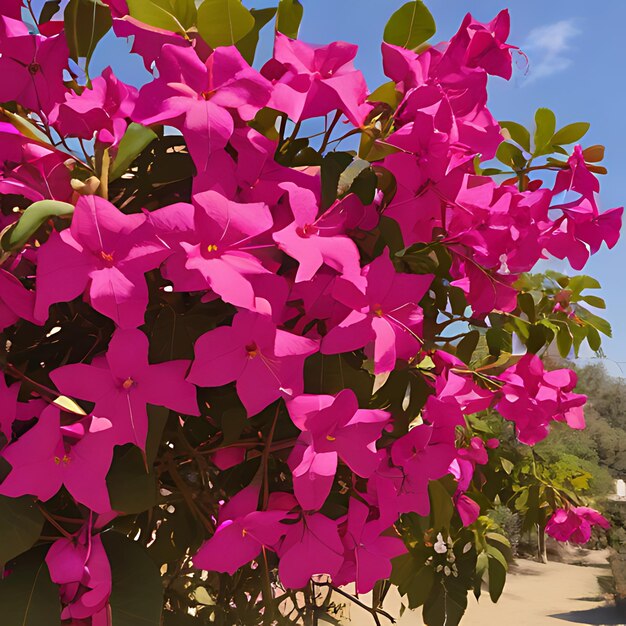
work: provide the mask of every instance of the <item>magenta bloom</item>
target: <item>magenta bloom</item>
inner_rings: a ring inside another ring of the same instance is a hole
[[[199,415],[195,388],[184,379],[191,362],[184,359],[155,364],[148,363],[148,338],[139,330],[118,330],[113,335],[105,358],[99,356],[91,365],[73,364],[56,369],[49,376],[63,394],[96,403],[93,412],[109,419],[113,425],[115,444],[133,443],[144,450],[148,428],[147,403],[162,406],[187,415]]]
[[[7,271],[0,269],[0,331],[16,323],[20,319],[24,319],[33,323],[37,323],[34,318],[35,293],[24,288],[18,279]]]
[[[556,510],[546,525],[546,533],[559,541],[571,541],[572,543],[583,544],[587,543],[590,539],[593,526],[599,526],[605,529],[610,528],[610,523],[596,510],[586,507],[573,507],[568,510],[562,509]]]
[[[316,510],[321,508],[331,490],[339,458],[359,476],[367,478],[375,472],[380,462],[380,456],[376,448],[376,443],[390,418],[390,414],[384,411],[359,409],[357,398],[352,390],[345,389],[336,396],[318,395],[302,395],[287,403],[288,412],[296,426],[303,431],[289,459],[289,464],[293,474],[294,492],[303,510]]]
[[[279,523],[288,516],[285,511],[278,510],[258,511],[259,487],[248,486],[235,495],[220,510],[218,526],[214,535],[204,543],[193,560],[194,566],[200,569],[228,573],[232,575],[241,567],[259,556],[263,547],[272,549],[288,530],[288,526]]]
[[[407,551],[403,541],[397,536],[381,535],[386,530],[379,519],[368,521],[370,510],[368,506],[355,498],[350,498],[346,529],[342,538],[345,550],[345,562],[333,583],[340,585],[356,582],[356,593],[366,593],[372,590],[377,581],[389,578],[392,570],[391,559],[403,554]]]
[[[27,108],[48,114],[55,104],[62,100],[67,89],[63,83],[63,73],[68,61],[68,50],[64,33],[50,37],[28,34],[28,28],[22,22],[3,17],[0,20],[0,75],[4,76],[0,84],[0,102],[15,101]]]
[[[249,279],[251,275],[270,273],[255,254],[256,249],[263,246],[255,245],[255,239],[273,226],[273,219],[268,207],[261,203],[242,204],[231,201],[213,190],[194,195],[194,209],[192,221],[180,214],[189,210],[189,205],[176,205],[176,215],[172,216],[181,227],[187,220],[189,228],[176,235],[179,245],[173,244],[174,252],[164,263],[163,276],[172,281],[177,291],[197,291],[211,289],[226,302],[248,309],[255,309],[255,290]],[[165,212],[171,213],[175,207],[167,207],[151,215],[151,220],[166,239],[171,229],[169,220],[160,226],[164,219],[159,214]]]
[[[353,61],[358,50],[357,46],[343,42],[335,42],[325,46],[313,46],[277,33],[274,48],[274,58],[267,63],[262,70],[263,75],[272,81],[274,85],[269,107],[285,112],[295,122],[324,115],[339,108],[356,127],[361,126],[371,106],[366,103],[367,87],[362,74],[354,68]]]
[[[38,422],[15,442],[5,448],[0,455],[12,466],[11,472],[0,486],[0,493],[10,497],[19,497],[28,493],[43,501],[50,500],[64,484],[76,501],[99,513],[110,511],[110,505],[106,482],[106,476],[109,470],[113,453],[113,442],[111,422],[103,418],[86,418],[69,426],[60,427],[60,409],[51,404],[42,412]]]
[[[204,64],[193,49],[169,45],[163,47],[157,62],[159,77],[141,89],[133,116],[134,120],[143,124],[167,123],[182,131],[196,165],[201,172],[206,170],[209,156],[213,151],[223,148],[234,131],[233,113],[245,120],[251,120],[258,110],[267,105],[271,87],[268,82],[247,64],[234,46],[215,49]]]
[[[92,80],[91,88],[87,88],[79,95],[72,92],[66,94],[64,102],[56,106],[50,116],[50,121],[63,137],[70,136],[90,140],[95,136],[97,141],[108,146],[117,145],[126,131],[127,121],[133,111],[138,93],[136,89],[118,80],[114,75],[112,70],[109,66],[103,71],[102,75]]]
[[[529,354],[521,358],[518,363],[501,374],[499,378],[506,383],[500,390],[501,396],[496,408],[502,415],[515,423],[519,441],[528,445],[533,445],[548,436],[550,422],[554,420],[567,423],[573,429],[584,429],[585,425],[583,407],[586,401],[586,396],[572,392],[577,382],[577,376],[572,370],[564,369],[545,371],[542,362],[537,356]]]
[[[5,0],[1,9],[0,7],[0,15],[16,20],[21,20],[21,11],[23,4],[22,0]]]
[[[291,589],[299,589],[305,587],[313,575],[320,574],[326,574],[334,578],[338,573],[342,565],[344,549],[338,531],[338,523],[319,513],[309,514],[304,513],[297,523],[286,525],[287,532],[277,551],[280,560],[279,565],[279,576],[282,584]]]
[[[318,350],[318,345],[315,341],[278,329],[270,317],[257,313],[242,311],[235,315],[231,326],[222,326],[206,333],[197,340],[195,347],[195,359],[187,379],[198,386],[215,387],[236,381],[237,392],[249,416],[255,415],[280,397],[292,398],[302,393],[304,359]]]
[[[112,319],[122,328],[134,328],[144,323],[144,315],[148,302],[148,291],[144,275],[147,271],[157,268],[171,251],[157,238],[154,229],[143,214],[126,215],[106,200],[95,196],[82,196],[77,204],[70,228],[59,232],[53,231],[47,242],[38,251],[35,316],[41,320],[47,319],[49,306],[54,303],[70,301],[88,290],[90,302],[94,309]]]
[[[111,568],[100,535],[90,535],[90,529],[85,528],[75,540],[62,538],[55,541],[47,553],[46,561],[52,581],[60,586],[61,600],[64,606],[61,616],[63,620],[80,620],[92,618],[93,626],[108,625],[107,606],[112,589]]]
[[[299,188],[294,184],[286,183],[282,186],[288,190],[290,205],[294,221],[283,229],[275,233],[273,237],[279,248],[298,261],[299,267],[295,278],[295,282],[310,281],[324,263],[328,266],[343,275],[348,281],[359,282],[361,278],[359,252],[355,243],[345,235],[347,214],[341,206],[349,203],[350,199],[337,203],[318,218],[319,205],[314,193],[306,189]]]
[[[386,252],[363,269],[363,276],[368,280],[364,294],[347,281],[337,281],[333,294],[336,299],[350,308],[352,312],[340,323],[331,329],[323,339],[321,350],[323,354],[335,354],[355,350],[373,344],[373,355],[376,374],[392,371],[398,358],[407,359],[413,357],[419,350],[419,341],[414,337],[420,328],[422,314],[418,303],[424,295],[433,279],[433,275],[413,275],[397,273]]]

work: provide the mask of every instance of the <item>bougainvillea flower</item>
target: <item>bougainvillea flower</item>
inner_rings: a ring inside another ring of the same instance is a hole
[[[319,513],[309,514],[304,513],[298,522],[287,525],[287,532],[277,551],[280,560],[279,565],[279,576],[281,581],[287,588],[298,589],[305,587],[313,575],[320,574],[325,574],[333,578],[337,575],[343,562],[343,546],[338,531],[338,523]]]
[[[194,566],[201,569],[228,573],[232,576],[237,569],[259,556],[263,547],[273,549],[288,530],[288,526],[279,523],[288,515],[285,511],[277,510],[258,511],[259,489],[253,486],[248,486],[235,495],[220,509],[218,525],[214,535],[204,543],[193,559]]]
[[[583,407],[586,401],[586,395],[573,393],[577,380],[576,373],[567,369],[545,371],[542,361],[535,355],[529,354],[524,356],[514,365],[501,374],[499,378],[505,383],[500,390],[500,399],[496,407],[502,415],[515,423],[518,439],[528,445],[533,445],[547,437],[550,422],[554,420],[567,423],[572,429],[583,429],[585,425]]]
[[[269,272],[255,254],[255,249],[266,246],[255,245],[255,238],[272,228],[273,220],[269,208],[263,203],[244,204],[231,201],[215,191],[208,191],[193,196],[194,210],[193,219],[189,221],[189,229],[178,234],[179,244],[173,246],[174,252],[164,263],[163,276],[172,281],[177,291],[197,291],[210,289],[225,301],[237,306],[249,309],[255,309],[255,293],[248,276]],[[150,217],[157,228],[167,240],[169,223],[161,225],[162,221],[158,211]],[[178,214],[186,208],[181,205]]]
[[[303,431],[289,459],[289,463],[294,479],[294,492],[303,510],[316,510],[321,508],[331,489],[339,458],[358,475],[365,478],[372,475],[380,463],[380,457],[376,448],[376,443],[390,418],[387,411],[359,409],[357,398],[352,390],[345,389],[336,396],[320,395],[302,395],[288,402],[287,407],[292,420],[297,427]]]
[[[343,201],[338,202],[319,217],[319,204],[314,193],[306,189],[302,189],[291,183],[286,183],[282,186],[288,193],[290,207],[295,220],[283,229],[274,233],[273,237],[279,248],[298,261],[299,267],[295,278],[295,282],[310,281],[324,264],[342,274],[349,281],[358,283],[361,277],[358,246],[345,234],[345,222],[347,217],[342,209]]]
[[[367,593],[372,590],[377,581],[389,578],[392,570],[391,559],[404,554],[407,550],[403,541],[397,536],[389,536],[381,534],[387,529],[380,525],[380,520],[367,521],[371,511],[368,506],[355,498],[351,498],[349,504],[346,528],[342,538],[345,550],[344,557],[344,563],[334,582],[339,585],[356,582],[356,593]]]
[[[290,398],[301,394],[303,390],[303,368],[305,358],[317,351],[319,345],[315,341],[278,329],[269,316],[242,310],[234,316],[232,326],[222,326],[201,336],[195,344],[195,359],[188,377],[190,382],[202,387],[216,387],[236,381],[237,392],[249,416],[255,415],[280,397]]]
[[[74,619],[79,620],[92,618],[94,626],[108,623],[106,616],[106,609],[112,589],[111,569],[108,558],[99,534],[91,535],[90,529],[83,529],[77,539],[62,538],[53,543],[45,557],[52,581],[60,586],[60,594],[63,607],[62,620]]]
[[[18,403],[17,399],[20,387],[19,383],[7,386],[4,375],[0,373],[0,432],[4,434],[9,442],[11,439],[11,431],[12,425],[17,416],[17,409]]]
[[[21,22],[0,16],[0,73],[3,77],[0,87],[0,102],[15,101],[27,108],[48,114],[56,104],[62,100],[67,90],[63,83],[63,72],[68,62],[68,51],[65,35],[61,34],[50,37],[29,34],[27,26]]]
[[[360,127],[372,106],[366,103],[367,87],[361,71],[355,70],[353,62],[359,47],[343,42],[335,42],[325,46],[313,46],[277,33],[274,48],[274,57],[262,69],[262,74],[272,81],[274,86],[268,106],[286,113],[295,122],[323,115],[338,109],[343,112],[353,125]]]
[[[28,494],[33,495],[43,501],[50,499],[64,485],[76,501],[97,512],[105,512],[111,509],[106,483],[106,477],[112,460],[113,442],[111,422],[103,418],[86,418],[70,426],[60,427],[60,409],[51,404],[42,412],[38,422],[15,442],[5,448],[0,455],[13,467],[6,479],[0,485],[0,493],[13,498]]]
[[[231,110],[235,111],[244,121],[253,118],[257,111],[267,104],[271,87],[269,83],[246,63],[235,47],[222,47],[215,50],[204,64],[193,49],[169,45],[164,46],[157,61],[159,77],[141,89],[133,116],[134,120],[143,124],[167,123],[182,131],[199,172],[206,170],[209,154],[224,147],[235,129]]]
[[[23,4],[22,0],[5,0],[2,7],[0,9],[0,15],[16,20],[21,20],[21,12]]]
[[[362,270],[367,282],[365,293],[360,292],[355,286],[347,281],[337,281],[333,294],[336,299],[350,308],[352,312],[339,324],[330,330],[322,342],[321,351],[325,354],[334,354],[351,351],[373,344],[373,355],[376,375],[393,370],[397,358],[411,359],[419,350],[420,343],[417,337],[422,319],[421,309],[417,304],[425,294],[433,279],[433,275],[411,275],[396,273],[387,251]]]
[[[586,507],[573,507],[568,510],[562,509],[556,510],[546,525],[546,533],[559,541],[569,541],[579,544],[584,544],[588,542],[591,536],[593,526],[599,526],[604,529],[610,528],[610,523],[596,510]]]
[[[187,415],[199,415],[195,388],[184,379],[190,364],[189,360],[176,360],[151,365],[148,360],[149,341],[145,334],[138,330],[116,330],[112,337],[105,358],[97,358],[92,365],[78,363],[61,367],[51,372],[50,377],[62,394],[73,397],[94,402],[96,414],[108,418],[112,423],[116,444],[132,443],[143,449],[145,445],[148,428],[147,404],[163,406]]]
[[[127,121],[134,108],[138,92],[135,88],[120,81],[114,75],[112,70],[109,66],[103,71],[102,75],[92,80],[91,87],[86,89],[79,95],[72,92],[65,95],[65,101],[55,107],[50,116],[50,121],[62,136],[70,136],[90,140],[95,136],[97,141],[108,146],[117,145],[126,131]]]
[[[125,215],[110,202],[95,196],[82,196],[77,203],[70,228],[59,232],[53,231],[47,242],[39,248],[37,272],[35,316],[43,321],[47,318],[49,306],[54,303],[69,301],[88,291],[90,302],[94,309],[112,319],[122,328],[135,328],[144,323],[144,315],[148,302],[148,292],[144,273],[157,267],[171,252],[164,243],[156,237],[153,227],[142,214]]]
[[[20,319],[26,320],[32,323],[36,323],[34,317],[35,293],[25,289],[17,278],[5,270],[0,269],[0,331],[12,325]]]

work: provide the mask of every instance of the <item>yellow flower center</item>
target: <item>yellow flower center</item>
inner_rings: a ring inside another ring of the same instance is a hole
[[[126,390],[130,389],[134,384],[134,380],[133,379],[129,377],[123,382],[122,387]]]
[[[207,246],[207,251],[210,252],[215,252],[218,250],[218,246],[214,244],[211,244]]]
[[[330,435],[328,435],[327,434],[326,439],[331,442],[336,440],[336,438]]]

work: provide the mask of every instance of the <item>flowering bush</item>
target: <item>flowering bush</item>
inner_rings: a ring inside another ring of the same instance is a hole
[[[406,3],[386,25],[381,57],[389,81],[371,91],[354,65],[356,47],[343,41],[314,47],[296,39],[303,8],[297,0],[280,0],[277,9],[249,10],[236,0],[96,0],[47,1],[38,18],[30,1],[11,0],[0,11],[1,252],[0,501],[0,610],[4,624],[134,625],[311,623],[334,611],[348,584],[359,594],[373,591],[372,605],[353,599],[378,622],[391,581],[430,625],[459,623],[471,589],[478,597],[484,576],[494,602],[504,586],[508,543],[486,514],[502,502],[557,539],[585,542],[604,517],[584,504],[571,485],[553,485],[541,475],[541,461],[512,440],[531,446],[546,437],[554,420],[582,429],[584,396],[574,393],[576,377],[570,370],[546,371],[539,356],[554,344],[564,358],[586,341],[595,352],[611,327],[585,306],[603,307],[591,277],[528,273],[548,252],[580,270],[591,253],[617,242],[623,209],[600,212],[596,203],[602,146],[576,147],[589,125],[575,122],[558,130],[553,112],[539,108],[533,137],[520,123],[496,121],[487,108],[487,76],[510,78],[515,47],[507,43],[510,19],[505,11],[485,25],[468,16],[449,43],[425,44],[436,31],[432,17],[420,0]],[[119,80],[110,67],[93,79],[88,72],[95,46],[110,31],[131,41],[154,78],[139,90]],[[252,68],[259,31],[275,20],[274,58]],[[524,356],[513,356],[513,340],[524,345]]]

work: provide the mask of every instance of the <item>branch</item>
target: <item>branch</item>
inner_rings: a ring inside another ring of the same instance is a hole
[[[350,600],[350,601],[371,614],[377,626],[381,626],[381,624],[378,615],[381,615],[387,619],[394,625],[396,622],[395,618],[382,609],[371,607],[367,605],[354,596],[331,584],[325,582],[321,583],[315,582],[314,584],[318,586],[323,586],[331,588],[336,593]]]

